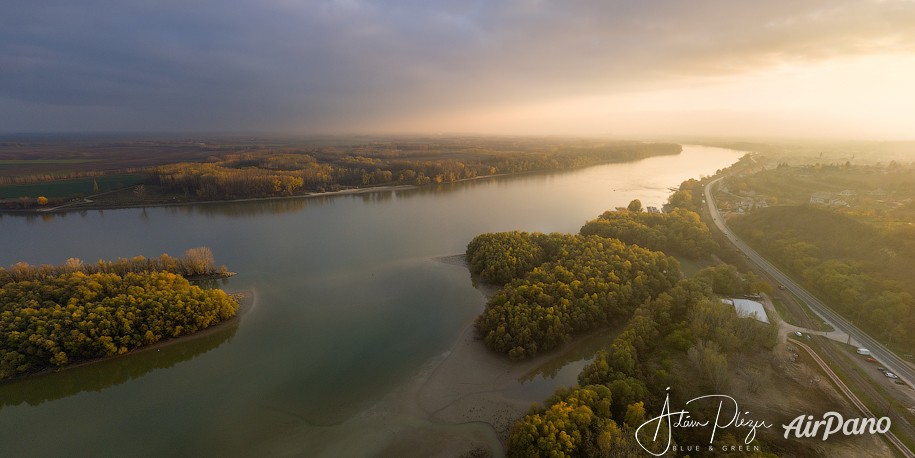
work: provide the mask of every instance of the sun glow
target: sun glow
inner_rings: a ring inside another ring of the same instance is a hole
[[[888,139],[912,138],[911,122],[915,112],[915,56],[898,54],[839,59],[819,62],[783,64],[746,73],[680,79],[676,77],[632,90],[620,91],[609,88],[595,94],[439,114],[417,124],[415,119],[385,127],[397,130],[426,130],[532,134],[547,132],[568,134],[609,135],[632,133],[651,135],[671,134],[781,136],[836,136],[850,138],[878,137]]]

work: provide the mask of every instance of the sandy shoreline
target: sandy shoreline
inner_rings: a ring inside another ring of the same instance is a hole
[[[555,351],[522,362],[511,361],[507,356],[490,351],[477,336],[472,320],[467,320],[452,347],[431,360],[411,378],[384,398],[364,415],[373,416],[381,415],[396,418],[411,418],[415,420],[410,426],[392,431],[378,444],[377,454],[385,456],[431,456],[454,457],[487,451],[492,456],[503,456],[505,444],[515,421],[524,416],[533,404],[539,404],[544,399],[521,399],[511,393],[526,378],[550,361],[572,350],[578,342],[589,336],[583,336]],[[463,255],[436,258],[437,261],[467,267]],[[482,284],[475,286],[489,299],[500,287]]]
[[[541,403],[544,399],[522,399],[512,396],[511,392],[518,387],[522,380],[555,358],[573,349],[577,343],[590,336],[583,336],[555,351],[520,362],[511,361],[505,356],[491,351],[477,338],[473,322],[468,322],[451,348],[431,361],[413,377],[373,408],[371,414],[395,417],[412,417],[423,421],[389,434],[377,454],[384,456],[429,456],[456,457],[487,451],[492,456],[504,456],[508,437],[515,422],[526,414],[532,405]]]

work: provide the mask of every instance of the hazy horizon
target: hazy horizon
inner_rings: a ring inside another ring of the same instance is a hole
[[[555,4],[535,0],[448,2],[329,0],[305,4],[283,1],[225,3],[219,2],[106,3],[93,0],[76,4],[65,2],[9,5],[0,21],[0,134],[32,133],[165,134],[300,136],[325,135],[534,136],[636,138],[915,140],[909,121],[915,114],[915,6],[911,0],[776,2],[749,5],[723,1],[631,3],[621,2],[583,2]]]

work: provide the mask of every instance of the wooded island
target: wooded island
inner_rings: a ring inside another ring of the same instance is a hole
[[[30,266],[21,262],[8,269],[0,268],[0,379],[46,370],[76,362],[122,354],[137,348],[169,339],[191,334],[233,317],[238,309],[237,301],[220,289],[205,289],[190,283],[187,278],[219,277],[228,275],[225,268],[216,268],[209,248],[202,247],[188,250],[185,257],[176,259],[166,255],[156,258],[139,257],[87,264],[73,258],[58,266]]]

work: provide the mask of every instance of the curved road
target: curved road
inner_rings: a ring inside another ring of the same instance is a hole
[[[871,355],[910,386],[915,386],[915,370],[903,360],[867,334],[839,315],[769,262],[742,241],[726,226],[711,193],[723,176],[708,183],[704,189],[705,200],[714,223],[741,252],[785,287],[789,291],[808,304],[811,310],[836,329],[849,335],[862,346],[870,350]]]

